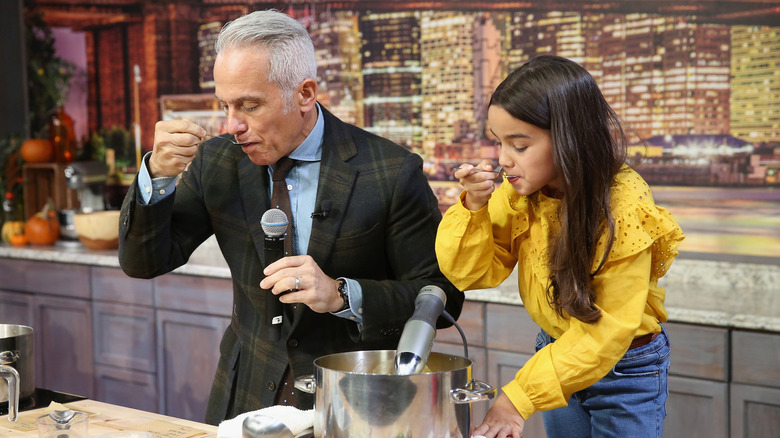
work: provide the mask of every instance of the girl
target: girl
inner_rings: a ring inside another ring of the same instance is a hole
[[[503,282],[517,265],[519,293],[531,318],[540,326],[536,353],[517,373],[514,380],[506,384],[480,426],[472,432],[487,437],[521,437],[525,419],[541,410],[548,437],[662,437],[670,349],[665,329],[664,289],[657,284],[675,258],[683,233],[668,211],[655,205],[650,188],[641,177],[624,163],[626,139],[617,117],[604,98],[592,76],[578,64],[560,57],[541,55],[512,72],[493,93],[488,110],[489,127],[499,143],[499,160],[505,178],[495,194],[494,174],[465,163],[455,173],[464,189],[457,204],[449,208],[439,227],[436,243],[437,256],[443,273],[461,290],[492,288]],[[479,166],[484,170],[494,170],[485,160]]]

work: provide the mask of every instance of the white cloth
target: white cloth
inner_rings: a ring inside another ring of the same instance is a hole
[[[282,422],[291,432],[294,437],[305,431],[309,428],[313,427],[314,415],[314,410],[300,410],[294,407],[290,406],[275,405],[267,408],[241,414],[232,419],[224,421],[219,424],[217,438],[242,438],[242,427],[244,419],[253,415],[260,414],[274,418]]]

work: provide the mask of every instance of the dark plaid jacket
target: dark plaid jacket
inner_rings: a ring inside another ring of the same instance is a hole
[[[395,349],[404,325],[413,312],[415,296],[424,285],[437,284],[448,294],[447,311],[457,319],[465,297],[440,274],[434,251],[435,232],[442,215],[422,169],[422,158],[391,142],[343,122],[323,108],[325,124],[322,159],[316,205],[327,199],[333,203],[328,217],[314,219],[308,252],[328,276],[355,278],[363,288],[363,330],[353,322],[326,313],[321,315],[299,304],[291,324],[284,327],[281,341],[271,343],[263,337],[265,302],[259,283],[263,277],[264,241],[259,219],[269,207],[267,167],[253,164],[239,147],[217,138],[204,143],[178,185],[174,194],[149,207],[137,202],[137,183],[132,185],[123,204],[120,222],[120,265],[131,277],[152,278],[180,267],[203,241],[214,234],[230,269],[233,282],[234,316],[220,346],[220,359],[205,420],[213,424],[237,414],[270,406],[288,362],[295,376],[313,373],[313,360],[327,354],[351,350]],[[314,398],[304,394],[300,408],[310,408]]]

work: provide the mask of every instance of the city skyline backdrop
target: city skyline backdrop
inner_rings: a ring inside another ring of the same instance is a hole
[[[494,142],[485,134],[487,102],[493,90],[508,73],[536,55],[555,54],[578,62],[593,75],[608,101],[635,135],[632,142],[645,144],[631,150],[649,166],[675,156],[690,163],[717,163],[722,156],[743,155],[747,164],[742,176],[716,179],[735,183],[774,184],[780,165],[780,34],[778,27],[702,23],[687,17],[643,13],[611,14],[570,11],[524,12],[443,11],[348,11],[310,5],[298,8],[290,5],[287,12],[305,24],[313,37],[319,65],[320,101],[340,118],[398,143],[423,156],[432,179],[447,179],[446,170],[452,162],[498,158]],[[208,22],[199,26],[200,86],[205,93],[213,89],[213,41],[223,22]],[[684,138],[690,143],[674,143]]]

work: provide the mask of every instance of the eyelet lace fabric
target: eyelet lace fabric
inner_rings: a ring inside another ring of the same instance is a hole
[[[656,280],[665,275],[678,252],[679,243],[684,239],[684,234],[672,216],[665,208],[655,205],[650,187],[636,172],[627,166],[623,166],[617,176],[611,192],[611,211],[615,224],[615,239],[606,262],[613,262],[636,254],[650,247],[652,251],[652,268],[651,279]],[[549,279],[549,241],[560,232],[559,212],[561,200],[547,197],[540,192],[528,197],[518,195],[506,181],[501,188],[506,193],[510,206],[516,213],[512,218],[512,253],[520,255],[524,262],[530,263],[535,276],[539,279]],[[592,268],[594,272],[601,262],[608,240],[604,234],[598,242]]]

